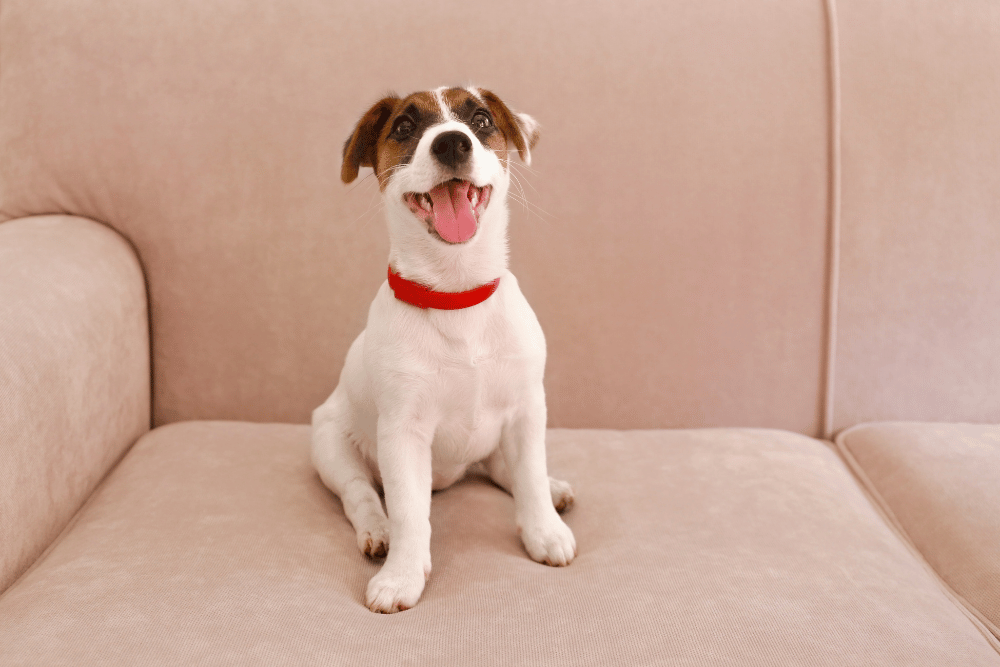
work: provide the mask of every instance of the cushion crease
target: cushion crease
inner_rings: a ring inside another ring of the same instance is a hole
[[[890,527],[921,564],[931,573],[934,580],[938,582],[947,597],[962,611],[984,636],[991,646],[1000,654],[1000,629],[982,614],[978,609],[952,588],[926,559],[923,554],[916,546],[872,481],[867,475],[852,454],[846,443],[846,437],[850,432],[868,425],[860,424],[840,431],[834,440],[837,450],[874,506]]]

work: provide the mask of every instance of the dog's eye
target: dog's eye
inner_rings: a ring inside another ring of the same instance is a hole
[[[399,140],[405,139],[410,136],[415,129],[415,124],[408,117],[403,117],[397,120],[393,128],[392,135]]]
[[[472,118],[472,122],[477,130],[483,130],[492,126],[493,124],[492,120],[488,114],[483,111],[478,111]]]

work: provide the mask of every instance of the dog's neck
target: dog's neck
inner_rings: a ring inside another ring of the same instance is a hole
[[[404,225],[394,225],[393,220],[389,220],[390,240],[389,265],[401,276],[436,291],[447,292],[460,292],[476,288],[494,280],[506,272],[508,265],[508,243],[507,234],[508,212],[504,198],[497,198],[483,216],[479,230],[473,240],[459,245],[447,245],[432,237],[422,230],[416,231],[412,220],[406,220]]]

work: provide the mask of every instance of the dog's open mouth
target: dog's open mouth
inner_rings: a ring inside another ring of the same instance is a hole
[[[428,192],[422,193],[406,192],[403,197],[411,211],[428,225],[428,231],[434,233],[444,241],[453,244],[464,243],[473,237],[477,231],[480,215],[488,205],[492,189],[491,185],[477,187],[467,180],[452,179],[436,186]]]

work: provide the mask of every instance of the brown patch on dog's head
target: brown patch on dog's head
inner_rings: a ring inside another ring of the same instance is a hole
[[[496,123],[497,128],[502,132],[507,142],[514,145],[522,161],[526,164],[531,164],[531,150],[537,144],[539,137],[539,125],[530,115],[512,112],[499,97],[490,91],[481,89],[476,89],[480,96],[487,105]]]
[[[537,122],[526,114],[512,112],[499,97],[490,91],[477,88],[450,88],[442,92],[442,98],[456,119],[468,125],[485,146],[497,153],[506,169],[508,145],[513,145],[518,151],[523,162],[530,164],[530,151],[538,141],[539,135]],[[476,114],[485,111],[495,132],[488,128],[481,128],[477,122]]]
[[[341,179],[347,184],[356,178],[361,167],[372,167],[380,184],[380,189],[384,190],[389,176],[399,166],[410,162],[420,138],[427,128],[444,120],[440,108],[433,93],[427,91],[414,93],[402,99],[395,95],[389,95],[378,102],[361,118],[352,134],[345,143]]]
[[[375,172],[380,184],[380,189],[384,190],[390,176],[396,168],[409,163],[412,159],[420,139],[428,127],[444,121],[440,107],[433,93],[424,91],[411,94],[398,102],[381,132],[377,142],[377,164]]]
[[[467,125],[472,132],[484,146],[497,154],[505,170],[507,166],[507,139],[498,125],[493,113],[477,89],[451,88],[442,92],[442,99],[456,120]],[[480,115],[485,114],[485,123]]]

